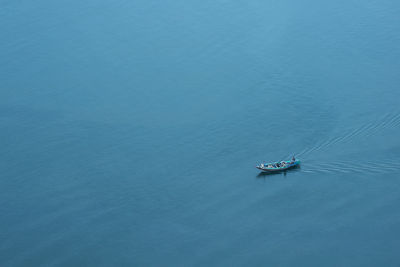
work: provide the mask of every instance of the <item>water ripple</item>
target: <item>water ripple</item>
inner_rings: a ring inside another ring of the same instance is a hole
[[[400,127],[400,112],[394,113],[387,113],[382,117],[372,122],[363,124],[355,128],[353,128],[343,131],[341,135],[335,136],[316,144],[317,145],[307,148],[306,148],[298,153],[299,156],[304,157],[309,155],[313,152],[321,151],[326,148],[334,145],[341,144],[352,141],[356,138],[364,137],[365,138],[370,137],[376,135],[385,130],[394,129]]]
[[[328,163],[314,163],[310,165],[302,165],[302,171],[306,173],[357,173],[361,174],[372,173],[381,174],[395,172],[400,170],[400,160],[395,160],[391,159],[393,160],[375,161],[336,161]]]

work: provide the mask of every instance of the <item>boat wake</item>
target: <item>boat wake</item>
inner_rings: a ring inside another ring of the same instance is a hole
[[[400,160],[386,160],[381,162],[373,161],[339,161],[327,163],[323,163],[305,164],[302,167],[302,172],[309,173],[357,173],[361,174],[366,173],[373,173],[380,174],[398,172],[400,169]]]
[[[373,121],[369,123],[363,124],[358,127],[349,129],[339,136],[337,136],[328,139],[310,148],[306,148],[297,154],[298,156],[303,158],[315,152],[323,150],[331,146],[336,145],[343,144],[354,140],[357,138],[367,138],[375,135],[385,130],[394,129],[400,127],[400,113],[389,113],[380,118]]]

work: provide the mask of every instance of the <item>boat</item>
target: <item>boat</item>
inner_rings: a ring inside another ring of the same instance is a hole
[[[267,163],[261,163],[261,164],[256,166],[256,168],[264,172],[275,172],[287,170],[298,166],[300,165],[300,160],[296,159],[293,161],[286,161]]]

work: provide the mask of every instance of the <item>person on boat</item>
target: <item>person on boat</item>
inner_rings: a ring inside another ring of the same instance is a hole
[[[296,160],[294,155],[293,154],[292,161],[293,162],[297,161]]]

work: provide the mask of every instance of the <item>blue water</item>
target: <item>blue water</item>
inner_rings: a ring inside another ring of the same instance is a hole
[[[400,205],[400,2],[388,0],[290,1],[217,1],[67,0],[14,1],[0,0],[0,266],[399,266]],[[294,153],[303,162],[300,169],[272,175],[262,175],[253,167],[262,161],[288,160]]]

